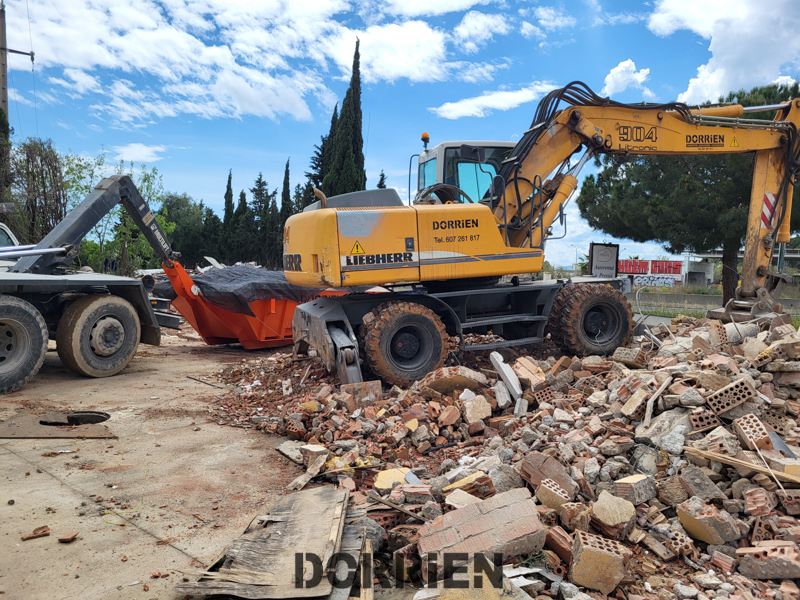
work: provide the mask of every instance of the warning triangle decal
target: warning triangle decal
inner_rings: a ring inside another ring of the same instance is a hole
[[[365,251],[361,245],[359,241],[356,241],[353,246],[351,251],[351,255],[361,255],[365,254]]]

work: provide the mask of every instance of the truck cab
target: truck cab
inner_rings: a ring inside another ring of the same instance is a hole
[[[0,222],[0,248],[6,248],[19,246],[19,242],[9,227],[4,223]],[[16,259],[11,260],[0,260],[0,272],[9,270],[15,263]]]
[[[418,161],[418,175],[417,192],[437,183],[442,183],[455,186],[461,189],[472,202],[480,202],[490,189],[492,180],[499,171],[502,163],[509,155],[517,143],[508,141],[445,141],[430,149],[427,148],[426,135],[422,135],[425,148],[420,154]],[[483,160],[475,160],[479,149]],[[467,201],[462,195],[461,201]]]

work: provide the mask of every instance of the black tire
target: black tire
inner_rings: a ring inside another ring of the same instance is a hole
[[[443,365],[447,352],[446,331],[441,319],[430,309],[416,302],[395,301],[381,304],[363,317],[361,331],[361,350],[367,366],[374,374],[387,383],[403,386],[408,385],[435,369]]]
[[[551,336],[565,353],[581,356],[610,354],[618,347],[624,345],[629,340],[633,325],[633,317],[631,307],[624,295],[610,286],[603,284],[580,283],[567,285],[557,295],[549,322]]]
[[[23,386],[38,373],[44,361],[49,337],[46,323],[40,312],[30,303],[14,296],[0,295],[0,393],[12,392]]]
[[[556,294],[548,320],[547,331],[550,333],[551,339],[559,348],[563,347],[564,342],[564,338],[561,324],[560,317],[564,310],[567,297],[567,293],[563,293],[565,288],[563,288]]]
[[[134,355],[138,346],[141,330],[139,318],[133,306],[125,299],[111,295],[88,295],[73,301],[64,312],[58,324],[56,335],[57,351],[64,365],[80,375],[99,378],[114,375],[126,367]]]

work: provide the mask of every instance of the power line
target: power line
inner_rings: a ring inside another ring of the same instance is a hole
[[[31,65],[32,86],[34,107],[35,129],[37,138],[39,138],[38,115],[38,102],[36,84],[36,80],[34,56],[32,37],[32,30],[30,13],[29,0],[26,0],[26,6],[29,34],[29,42]]]

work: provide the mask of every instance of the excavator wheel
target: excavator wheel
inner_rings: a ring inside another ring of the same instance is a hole
[[[32,304],[23,299],[3,294],[0,298],[0,394],[17,390],[35,376],[44,362],[48,343],[48,328],[42,315]]]
[[[558,294],[555,300],[548,326],[552,337],[565,353],[581,356],[610,354],[618,347],[624,345],[630,337],[633,325],[633,317],[631,307],[625,296],[609,285],[582,283],[566,285]]]
[[[379,305],[363,317],[361,331],[361,347],[363,356],[369,369],[385,382],[402,386],[408,385],[435,369],[443,365],[447,352],[446,330],[440,318],[430,309],[418,303],[405,301],[391,301]]]
[[[133,306],[125,299],[111,295],[86,295],[72,302],[63,313],[59,321],[56,334],[57,351],[64,365],[80,375],[91,377],[106,377],[116,374],[126,367],[135,353],[140,339],[141,327],[139,318]]]

